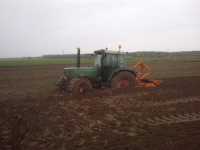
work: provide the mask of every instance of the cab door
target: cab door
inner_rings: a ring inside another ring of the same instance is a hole
[[[108,79],[112,73],[112,72],[118,68],[119,68],[119,62],[120,64],[119,55],[115,54],[107,54],[103,57],[102,62],[102,79],[105,83],[106,81],[107,83]]]

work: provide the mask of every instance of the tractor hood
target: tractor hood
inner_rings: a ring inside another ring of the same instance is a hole
[[[64,74],[66,77],[73,78],[87,77],[88,78],[96,78],[97,74],[97,69],[94,67],[71,67],[69,68],[64,68]]]

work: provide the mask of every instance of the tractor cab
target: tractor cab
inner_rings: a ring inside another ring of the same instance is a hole
[[[120,68],[125,68],[127,66],[125,62],[124,55],[124,54],[118,51],[110,51],[102,49],[103,50],[99,50],[95,51],[95,66],[97,69],[99,76],[100,76],[102,81],[104,82],[108,81],[109,78],[114,71]]]
[[[113,51],[103,50],[104,49],[95,51],[95,56],[96,54],[95,61],[95,66],[100,67],[104,66],[103,67],[107,66],[108,68],[108,66],[111,67],[120,67],[125,65],[124,57],[123,53],[122,53],[118,51]]]

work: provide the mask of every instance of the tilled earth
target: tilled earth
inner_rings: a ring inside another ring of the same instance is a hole
[[[113,150],[159,150],[164,149],[169,150],[199,150],[200,144],[200,77],[184,77],[180,78],[172,78],[164,79],[161,87],[153,89],[137,89],[126,93],[118,91],[112,91],[109,89],[96,90],[86,96],[78,97],[74,97],[66,94],[53,91],[46,97],[37,98],[29,96],[23,99],[7,100],[0,102],[0,149],[5,150],[9,149],[18,150],[22,149],[25,150],[74,150],[78,149],[83,150],[100,150],[104,149]]]

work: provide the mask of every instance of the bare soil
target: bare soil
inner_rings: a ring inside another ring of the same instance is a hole
[[[56,90],[54,84],[56,80],[62,72],[63,65],[56,65],[52,66],[45,66],[26,68],[22,68],[0,69],[1,76],[0,81],[0,149],[5,150],[60,150],[100,150],[104,149],[111,150],[170,150],[199,150],[200,146],[200,88],[200,76],[195,76],[168,78],[163,78],[161,87],[153,89],[137,89],[126,93],[118,91],[112,91],[109,89],[103,89],[95,90],[86,96],[79,97],[70,95],[65,93],[61,93]]]

